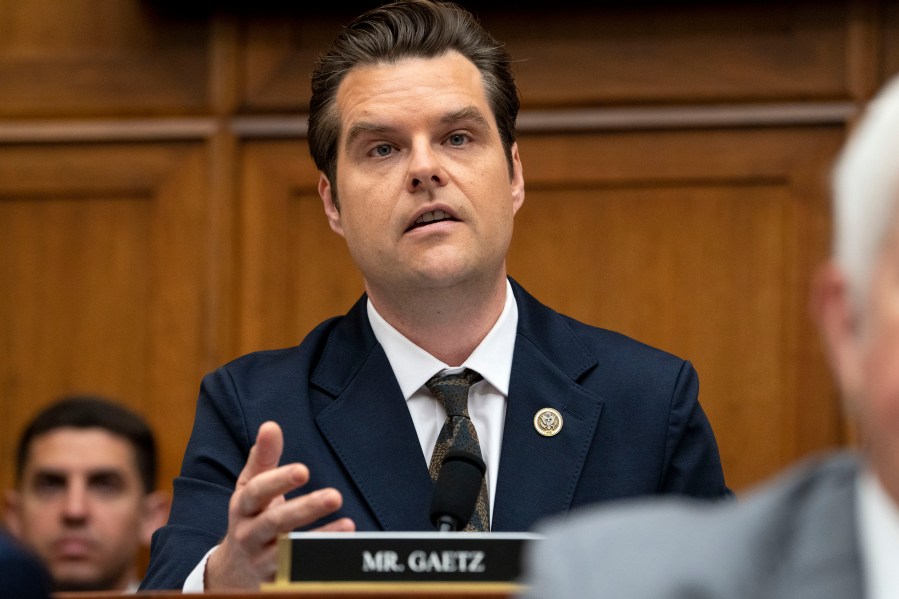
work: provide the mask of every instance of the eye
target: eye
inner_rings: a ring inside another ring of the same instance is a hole
[[[465,144],[469,139],[467,134],[461,133],[452,133],[447,139],[448,144],[451,146],[461,146]]]
[[[382,157],[389,156],[393,152],[393,148],[388,144],[379,144],[372,149],[371,154],[377,157]]]
[[[102,473],[91,476],[89,480],[89,488],[100,494],[109,496],[121,493],[125,487],[125,481],[119,473],[111,472],[109,473]]]
[[[42,473],[35,476],[31,485],[34,492],[39,496],[48,497],[59,492],[63,491],[66,487],[67,482],[65,477],[59,475],[47,473]]]

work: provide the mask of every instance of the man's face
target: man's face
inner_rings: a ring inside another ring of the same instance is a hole
[[[58,428],[35,438],[31,444],[17,497],[10,501],[8,517],[10,528],[23,541],[33,547],[48,566],[59,590],[99,590],[124,588],[134,575],[134,559],[144,537],[146,515],[145,494],[137,469],[134,450],[127,440],[98,428]]]
[[[350,252],[363,274],[369,291],[447,287],[471,278],[502,277],[505,273],[505,256],[512,236],[513,218],[524,199],[523,175],[516,145],[512,151],[513,175],[483,89],[481,74],[473,64],[455,51],[437,58],[403,60],[395,64],[381,64],[353,69],[340,85],[336,99],[341,121],[336,184],[321,176],[319,187],[332,228],[345,237]],[[338,192],[340,212],[334,208],[331,194]]]
[[[841,389],[851,413],[857,419],[862,447],[887,490],[899,503],[899,226],[895,226],[874,267],[864,303],[859,307],[851,299],[846,278],[838,268],[832,268],[823,288],[831,292],[822,294],[825,317],[822,321]]]

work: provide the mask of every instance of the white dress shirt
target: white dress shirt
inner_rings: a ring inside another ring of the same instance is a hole
[[[425,384],[432,376],[443,371],[454,373],[469,368],[481,374],[484,380],[472,386],[469,393],[469,413],[476,430],[486,466],[486,477],[489,495],[490,522],[492,517],[503,428],[517,327],[518,312],[510,284],[507,279],[505,304],[501,314],[489,333],[460,367],[452,368],[420,348],[403,336],[380,316],[369,300],[368,314],[375,336],[384,349],[408,406],[418,435],[426,466],[429,462],[439,433],[446,419],[445,407],[426,389]]]
[[[484,378],[469,390],[469,413],[476,430],[486,466],[486,477],[489,495],[490,522],[493,522],[493,509],[502,438],[518,319],[518,311],[510,283],[506,279],[506,296],[503,310],[494,326],[465,362],[459,367],[450,367],[410,341],[383,319],[369,300],[367,304],[367,313],[376,338],[383,348],[405,399],[414,423],[427,468],[437,439],[446,418],[444,406],[424,386],[433,375],[443,371],[454,373],[470,367]],[[182,588],[183,592],[203,592],[205,566],[216,545],[205,555],[187,578]]]
[[[861,551],[862,567],[867,599],[894,599],[899,596],[899,519],[899,506],[887,493],[874,473],[866,468],[859,478],[857,503]]]

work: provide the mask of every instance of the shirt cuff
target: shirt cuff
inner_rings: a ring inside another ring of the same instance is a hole
[[[206,565],[210,555],[218,548],[218,544],[208,551],[186,579],[182,588],[182,592],[187,593],[202,593],[206,590],[204,582]]]

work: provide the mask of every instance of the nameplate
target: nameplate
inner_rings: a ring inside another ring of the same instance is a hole
[[[278,544],[278,570],[274,584],[266,586],[275,589],[304,585],[395,583],[457,583],[477,586],[482,583],[516,584],[522,572],[522,558],[525,544],[543,537],[529,533],[505,533],[417,532],[397,533],[377,532],[333,533],[295,532],[279,536]]]

